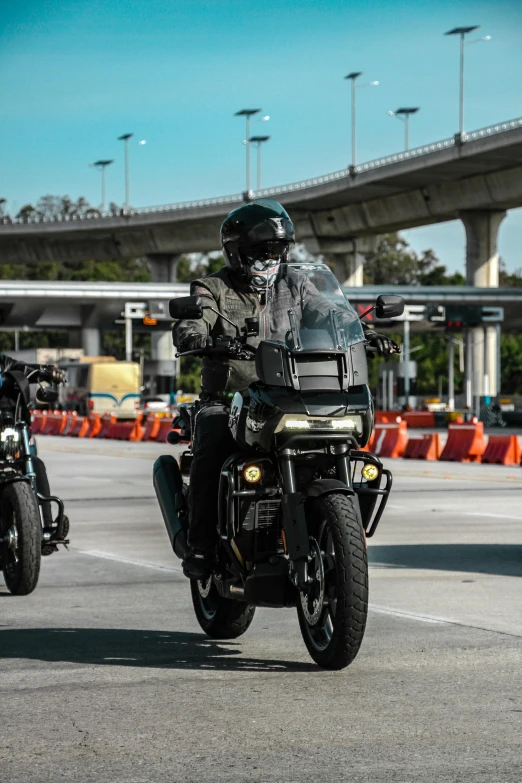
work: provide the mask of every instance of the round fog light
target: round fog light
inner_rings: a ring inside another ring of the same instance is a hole
[[[379,469],[376,465],[371,463],[367,463],[362,469],[362,477],[368,481],[373,481],[377,479],[380,473]]]
[[[245,480],[250,483],[254,483],[258,482],[261,478],[262,473],[260,467],[254,465],[250,465],[244,469],[243,474]]]

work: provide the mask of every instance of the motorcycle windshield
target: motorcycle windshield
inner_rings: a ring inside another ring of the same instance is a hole
[[[324,264],[295,263],[282,265],[277,281],[266,295],[266,303],[260,313],[260,339],[282,343],[293,351],[346,351],[352,345],[364,341],[364,335],[359,317],[344,295],[339,283],[329,268]]]

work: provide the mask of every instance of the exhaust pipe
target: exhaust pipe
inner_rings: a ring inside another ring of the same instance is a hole
[[[174,552],[179,559],[184,559],[188,548],[187,543],[187,522],[181,520],[179,513],[183,506],[182,479],[178,464],[172,455],[162,455],[155,462],[153,468],[153,482],[158,501],[170,541]]]

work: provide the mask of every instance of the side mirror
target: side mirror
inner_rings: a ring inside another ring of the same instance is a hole
[[[200,296],[188,296],[174,299],[169,301],[169,312],[171,317],[176,320],[191,319],[202,319],[203,311],[202,301]]]
[[[403,314],[405,305],[404,298],[396,295],[381,295],[377,298],[375,316],[380,319],[396,317]]]

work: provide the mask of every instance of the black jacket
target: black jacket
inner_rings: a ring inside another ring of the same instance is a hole
[[[271,339],[284,341],[288,326],[288,309],[293,308],[298,324],[302,321],[310,328],[315,328],[328,318],[333,303],[320,293],[306,276],[284,266],[273,287],[267,324],[263,324],[263,306],[257,293],[237,283],[229,268],[225,267],[203,279],[195,280],[191,285],[191,294],[205,297],[205,302],[221,312],[241,328],[245,325],[245,318],[259,317],[261,337],[249,338],[248,343],[255,347],[262,337],[264,325]],[[232,392],[244,390],[257,379],[254,362],[235,359],[218,359],[203,357],[202,390],[207,393]],[[189,335],[198,334],[211,337],[236,335],[236,330],[228,322],[206,309],[202,319],[177,321],[173,330],[173,341],[180,351],[184,339]]]

